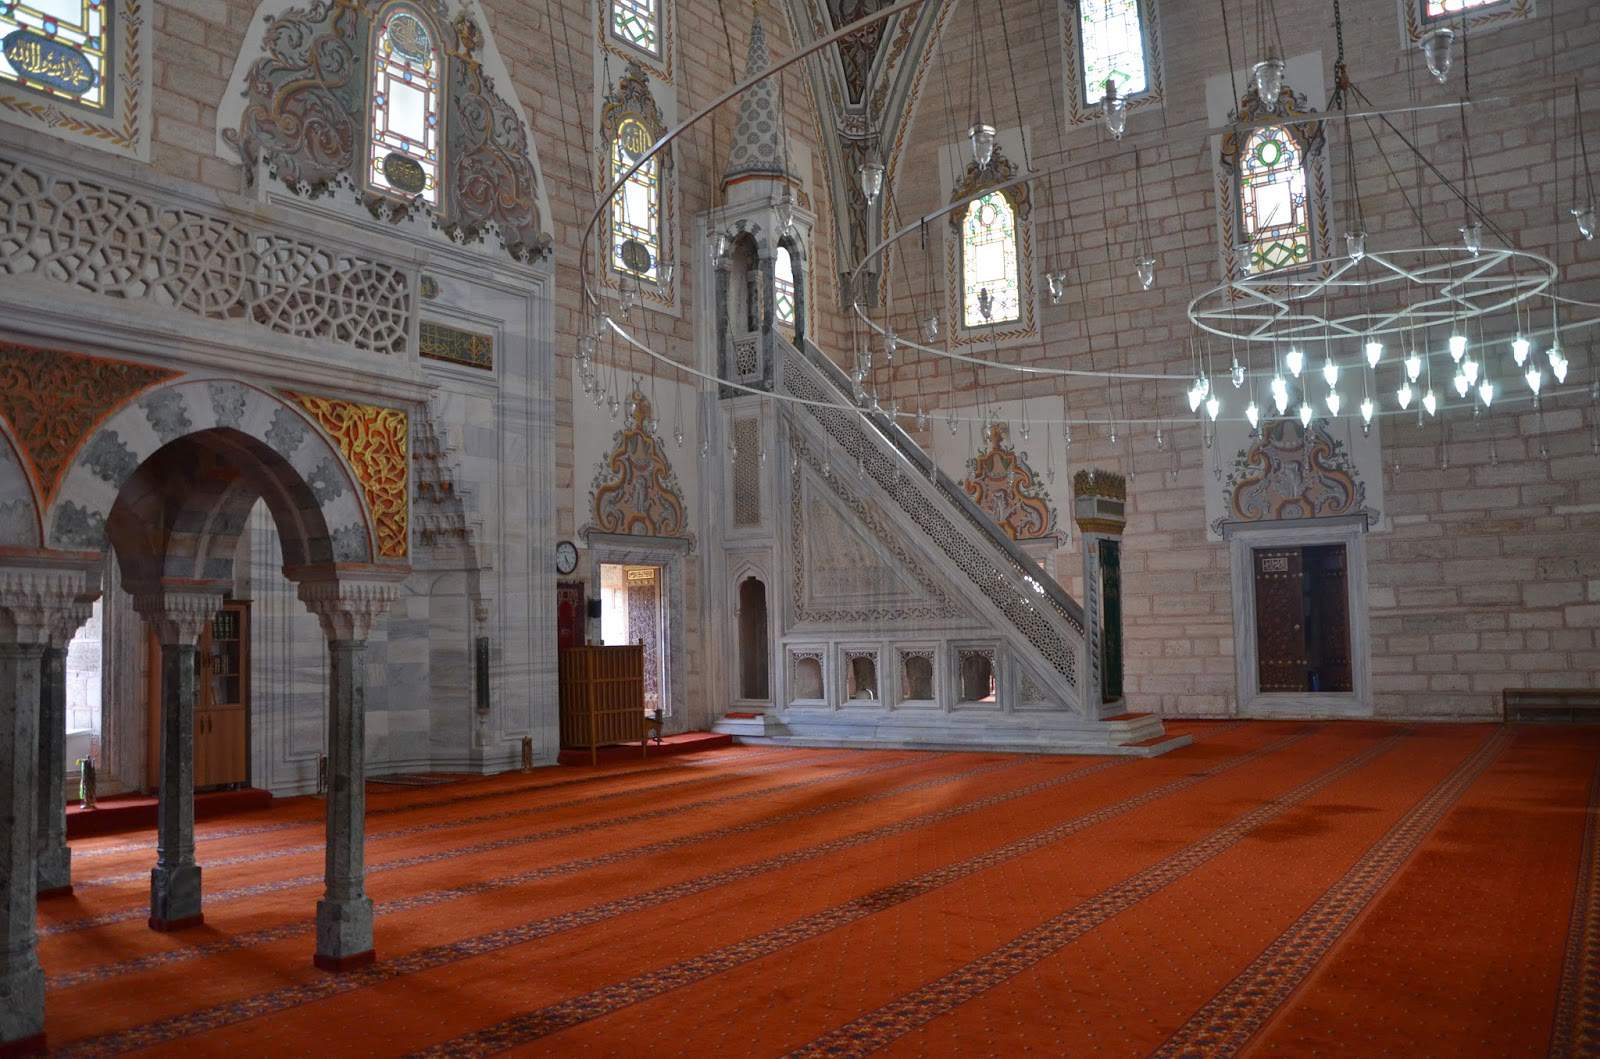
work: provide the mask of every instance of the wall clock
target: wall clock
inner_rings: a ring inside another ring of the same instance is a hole
[[[564,540],[557,544],[555,555],[557,573],[562,576],[570,575],[574,572],[578,564],[578,555],[577,550],[573,542]]]

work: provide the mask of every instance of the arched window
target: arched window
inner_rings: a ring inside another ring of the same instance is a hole
[[[1247,139],[1240,159],[1239,193],[1240,231],[1248,251],[1248,271],[1259,272],[1301,263],[1310,258],[1311,246],[1306,174],[1302,153],[1284,126],[1273,125],[1254,130]]]
[[[1220,247],[1225,276],[1240,276],[1327,260],[1331,253],[1330,220],[1331,194],[1323,128],[1302,96],[1285,85],[1274,102],[1264,103],[1251,85],[1233,116],[1233,126],[1222,136],[1219,160],[1217,210]]]
[[[389,7],[375,25],[371,53],[371,78],[367,180],[372,189],[409,198],[418,197],[434,207],[440,202],[442,65],[438,44],[427,20],[407,5]]]
[[[1067,104],[1066,124],[1077,125],[1100,119],[1107,80],[1115,82],[1119,96],[1128,101],[1129,110],[1161,104],[1164,97],[1163,73],[1156,19],[1158,0],[1069,0],[1061,5],[1064,77],[1063,86]]]
[[[775,311],[777,322],[791,328],[795,327],[797,315],[797,304],[796,281],[792,257],[788,247],[780,244],[776,251],[774,265]]]
[[[106,107],[109,98],[108,25],[112,0],[3,0],[0,4],[0,38],[5,42],[0,51],[0,78],[55,98],[98,110]]]
[[[661,195],[658,160],[652,157],[628,177],[622,189],[611,201],[613,267],[619,272],[653,282],[657,279],[661,245]],[[654,139],[642,122],[629,116],[619,123],[613,143],[611,172],[613,182],[627,172],[649,148]]]
[[[961,229],[961,277],[963,296],[963,324],[970,329],[1017,321],[1021,316],[1020,276],[1016,211],[1006,196],[998,192],[990,192],[970,203],[965,213]],[[985,296],[989,301],[987,318],[983,311]]]
[[[614,38],[623,43],[639,49],[658,59],[662,57],[662,32],[659,6],[656,0],[610,0],[610,31]]]

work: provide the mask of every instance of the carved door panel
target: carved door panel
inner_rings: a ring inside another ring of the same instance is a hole
[[[1342,544],[1305,548],[1304,558],[1308,605],[1307,620],[1307,639],[1310,661],[1310,690],[1323,692],[1350,692],[1353,687],[1349,618],[1346,550]]]
[[[1103,702],[1113,702],[1123,697],[1123,655],[1120,560],[1120,542],[1112,540],[1100,540],[1098,548],[1101,584]]]
[[[1262,548],[1253,551],[1259,691],[1264,692],[1304,692],[1308,686],[1308,668],[1302,579],[1303,569],[1302,554],[1300,548]]]

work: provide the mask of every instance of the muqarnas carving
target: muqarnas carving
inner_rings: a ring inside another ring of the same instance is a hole
[[[687,537],[687,522],[682,492],[659,437],[654,434],[651,402],[636,389],[629,399],[629,421],[614,437],[614,448],[598,467],[592,486],[592,529],[607,533],[667,537]]]
[[[961,486],[974,501],[1011,539],[1020,541],[1050,539],[1058,539],[1056,514],[1036,474],[1023,455],[1008,444],[1009,429],[1005,424],[995,423],[989,427],[989,444],[968,461],[968,475]]]
[[[265,54],[251,66],[246,79],[246,106],[238,129],[223,133],[247,164],[247,175],[257,159],[263,159],[278,180],[312,198],[342,187],[354,191],[375,215],[397,221],[420,211],[431,215],[437,227],[456,242],[479,242],[493,229],[513,258],[529,262],[547,252],[550,237],[542,231],[537,202],[537,175],[531,159],[526,129],[512,104],[502,98],[482,66],[483,31],[465,14],[450,22],[442,0],[417,0],[416,7],[430,16],[430,28],[437,34],[444,67],[443,183],[438,206],[374,191],[365,178],[369,52],[375,16],[382,5],[368,0],[316,0],[308,6],[292,8],[272,20],[264,40]]]
[[[1234,466],[1222,484],[1229,519],[1242,522],[1339,516],[1366,510],[1366,489],[1344,444],[1330,434],[1324,422],[1315,420],[1309,429],[1288,418],[1264,425],[1259,438],[1236,455]]]

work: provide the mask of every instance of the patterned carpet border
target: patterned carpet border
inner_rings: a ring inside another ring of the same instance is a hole
[[[1196,786],[1209,779],[1281,751],[1311,736],[1306,729],[1261,747],[984,852],[879,889],[738,942],[596,990],[411,1053],[412,1057],[488,1056],[707,979],[792,946],[818,937],[973,875],[1037,851],[1087,829]]]
[[[1139,759],[1117,758],[1082,766],[1026,785],[828,841],[580,909],[401,955],[355,972],[330,976],[64,1045],[54,1053],[63,1056],[112,1056],[165,1043],[492,953],[627,914],[660,907],[671,902],[914,831],[1061,786],[1066,783],[1127,765]],[[1037,763],[1039,758],[1017,758]]]
[[[1236,1054],[1264,1025],[1308,976],[1357,917],[1409,859],[1446,814],[1510,743],[1513,735],[1502,728],[1416,803],[1288,928],[1154,1053],[1151,1057],[1210,1057]]]
[[[1016,760],[1001,760],[880,790],[867,795],[828,802],[764,818],[497,877],[424,892],[375,904],[376,915],[396,914],[449,901],[569,875],[766,829],[937,787],[1014,767]],[[47,977],[47,988],[60,989],[101,982],[119,976],[270,943],[315,932],[315,922],[307,921],[258,930],[199,945],[163,951]],[[675,812],[707,808],[714,805],[749,801],[753,796],[789,792],[878,773],[906,764],[917,763],[917,758],[899,762],[885,762],[842,773],[779,786],[756,792],[745,791],[676,808]],[[439,855],[425,854],[381,866],[388,870],[441,860]]]
[[[1548,1053],[1551,1059],[1600,1055],[1600,832],[1600,765],[1597,766],[1590,783],[1582,850],[1571,912],[1556,1011]]]
[[[683,769],[702,769],[724,765],[739,767],[764,761],[782,754],[781,750],[751,752],[739,755],[737,761],[719,757],[700,761],[690,757],[666,759],[672,764],[635,768],[547,783],[526,784],[487,791],[479,791],[395,806],[369,807],[366,816],[370,819],[396,814],[563,789],[653,773],[667,773]],[[197,826],[197,842],[204,843],[296,829],[323,829],[326,823],[318,818],[213,828]],[[155,839],[74,849],[73,861],[155,850]],[[709,776],[608,794],[594,800],[606,800],[632,793],[655,793],[672,790],[679,786],[714,781],[719,776]],[[578,799],[567,802],[566,806],[581,804],[592,799]],[[820,762],[840,755],[816,758]]]
[[[369,833],[364,837],[367,844],[411,837],[445,830],[537,815],[595,804],[636,795],[656,797],[688,788],[736,779],[755,778],[777,771],[809,766],[836,764],[854,752],[842,752],[797,762],[779,762],[732,770],[715,775],[538,805],[424,823]],[[288,856],[322,852],[325,848],[325,839],[308,844],[218,857],[200,857],[201,867],[212,868],[265,862]],[[138,871],[98,876],[84,875],[74,877],[74,887],[81,889],[147,881],[150,873],[147,868]],[[666,815],[674,810],[661,810],[654,815]]]
[[[1408,737],[1403,730],[1248,812],[1219,829],[1027,931],[1011,941],[789,1053],[793,1056],[863,1056],[875,1051],[959,1007],[1053,955],[1103,923],[1190,874],[1256,830],[1335,783],[1359,771]]]

